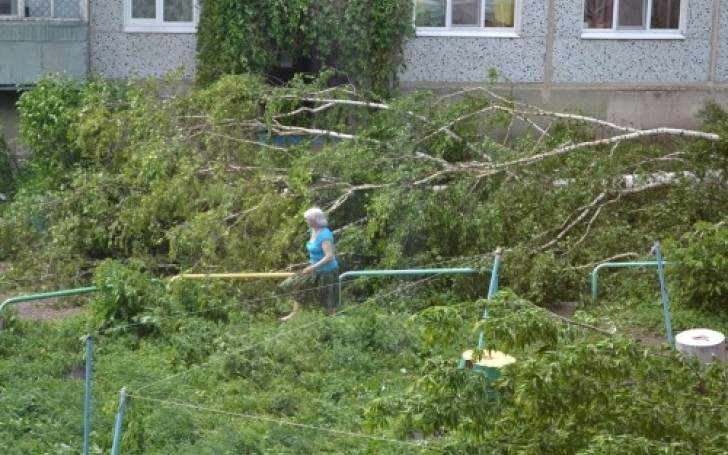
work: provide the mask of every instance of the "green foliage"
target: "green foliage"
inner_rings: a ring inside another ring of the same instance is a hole
[[[93,300],[91,307],[92,319],[95,326],[99,328],[110,328],[112,331],[130,324],[133,332],[141,334],[148,334],[155,330],[155,319],[150,313],[151,305],[158,304],[165,297],[164,286],[157,280],[153,280],[149,275],[144,273],[142,264],[134,263],[127,266],[112,260],[106,260],[96,268],[95,284],[100,290],[99,296]]]
[[[454,356],[449,360],[433,357],[424,363],[420,377],[404,395],[373,400],[367,411],[368,422],[374,428],[390,428],[397,434],[448,435],[445,442],[454,453],[609,453],[613,449],[626,453],[652,453],[673,450],[715,453],[726,440],[719,428],[725,415],[725,383],[721,366],[715,364],[701,371],[692,361],[673,354],[655,354],[624,337],[598,338],[578,327],[566,328],[535,305],[506,291],[489,304],[489,318],[473,328],[485,330],[488,347],[506,352],[516,357],[517,362],[503,369],[503,378],[490,386],[498,395],[497,401],[487,391],[483,376],[456,368]]]
[[[11,196],[14,191],[17,171],[17,165],[14,154],[9,148],[3,135],[0,132],[0,193],[4,194],[7,197]]]
[[[676,297],[689,306],[716,311],[724,312],[728,306],[728,284],[724,279],[728,271],[728,226],[723,222],[713,224],[703,222],[695,224],[695,230],[684,235],[678,240],[665,243],[666,254],[671,265],[666,268],[669,273],[669,280]]]
[[[209,83],[224,74],[237,74],[247,72],[268,72],[279,66],[305,67],[306,60],[316,67],[329,66],[346,74],[349,79],[376,92],[387,93],[401,65],[404,39],[412,33],[412,2],[399,0],[351,0],[344,2],[329,0],[312,0],[278,1],[261,0],[241,2],[230,0],[206,0],[203,4],[198,34],[198,79],[204,83]]]
[[[684,253],[725,273],[717,251],[724,251],[724,227],[698,225],[698,233],[681,237],[699,221],[721,222],[728,204],[724,178],[726,142],[623,143],[614,148],[598,146],[489,174],[481,174],[486,157],[499,161],[535,156],[595,136],[590,127],[576,122],[555,122],[548,137],[532,130],[507,141],[492,131],[507,131],[511,119],[505,114],[483,117],[473,113],[491,107],[493,100],[474,91],[447,102],[428,93],[414,93],[388,101],[388,109],[342,104],[312,113],[311,96],[319,96],[330,80],[297,78],[285,87],[270,86],[254,75],[230,75],[181,96],[164,96],[155,87],[47,80],[21,99],[23,134],[34,158],[11,203],[4,205],[0,222],[0,256],[14,265],[3,280],[57,287],[85,284],[93,269],[103,292],[94,298],[88,320],[34,325],[12,317],[0,335],[0,413],[0,443],[27,453],[56,453],[78,445],[81,433],[67,424],[78,421],[80,388],[62,377],[81,359],[80,333],[98,328],[99,428],[111,428],[119,386],[142,387],[147,396],[190,402],[231,413],[254,414],[359,433],[366,425],[398,438],[423,438],[454,453],[591,453],[663,451],[718,452],[725,446],[725,379],[717,366],[701,369],[680,357],[646,349],[629,340],[562,325],[542,307],[582,297],[591,265],[613,255],[641,256],[657,237],[685,239],[666,249],[669,261]],[[486,277],[358,281],[347,286],[347,311],[331,319],[310,308],[282,328],[276,319],[290,308],[274,295],[274,283],[175,283],[166,288],[160,278],[186,271],[280,270],[305,261],[306,230],[299,215],[312,204],[331,209],[330,222],[337,232],[337,254],[346,268],[471,266],[489,270],[496,245],[505,247],[501,286],[514,288],[485,303]],[[132,453],[401,453],[403,447],[202,412],[133,399],[124,441]],[[637,325],[652,336],[660,323],[653,272],[605,278],[604,294],[617,295],[617,304],[574,317],[592,326]],[[463,351],[474,346],[482,330],[488,347],[513,355],[518,362],[504,369],[501,380],[485,388],[482,377],[456,367]],[[278,147],[282,125],[330,130],[357,136],[352,140],[301,140],[294,146]],[[658,190],[621,193],[627,173],[642,182],[664,170],[678,177]],[[727,328],[727,321],[696,308],[675,305],[676,327],[705,320]],[[726,113],[711,105],[706,112],[707,127],[726,135]],[[350,100],[355,96],[341,88],[325,92],[328,97]],[[109,450],[110,434],[97,433],[98,451]],[[25,392],[41,384],[49,393],[40,398]],[[721,277],[685,276],[715,285]],[[385,298],[358,305],[383,290]],[[458,139],[441,131],[448,124]],[[486,304],[490,318],[479,321]],[[680,159],[663,159],[678,151]]]

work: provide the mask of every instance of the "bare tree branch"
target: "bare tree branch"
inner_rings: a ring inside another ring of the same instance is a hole
[[[619,259],[635,258],[639,258],[641,256],[635,252],[625,252],[627,253],[622,253],[594,262],[577,266],[571,267],[570,266],[569,270],[578,270],[583,269],[592,268],[602,263],[613,261]]]
[[[388,187],[392,186],[394,184],[363,184],[361,185],[351,186],[328,207],[324,212],[330,213],[334,211],[340,207],[357,192]]]
[[[663,136],[691,137],[715,141],[719,140],[719,136],[715,134],[698,131],[672,128],[654,128],[656,129],[643,130],[622,135],[597,140],[581,142],[576,144],[559,147],[550,151],[528,157],[496,164],[492,167],[498,169],[516,166],[527,166],[551,157],[566,154],[575,150],[584,148],[610,144],[623,141],[637,139],[646,137]]]

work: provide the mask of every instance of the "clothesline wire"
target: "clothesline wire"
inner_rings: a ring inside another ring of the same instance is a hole
[[[444,452],[444,449],[434,446],[425,446],[425,444],[400,440],[377,435],[372,435],[343,430],[334,429],[273,418],[254,414],[240,413],[207,407],[194,404],[170,400],[164,400],[130,393],[126,396],[133,399],[161,404],[171,406],[175,406],[200,411],[220,414],[252,420],[256,420],[283,426],[289,426],[333,434],[338,436],[342,436],[365,439],[408,446],[416,448],[420,450],[433,450]]]
[[[250,344],[236,350],[235,352],[243,352],[268,343],[295,332],[300,332],[330,319],[332,317],[327,315],[299,326],[295,326],[252,344]],[[399,292],[404,288],[413,287],[424,283],[435,278],[435,275],[418,280],[399,287],[391,291],[371,297],[360,304],[357,308],[365,306],[377,300]],[[176,373],[170,375],[160,379],[132,389],[138,391],[144,390],[161,383],[186,374],[201,368],[209,366],[211,362],[206,362],[194,366],[186,370]],[[338,316],[347,312],[353,307],[349,307],[337,312]]]

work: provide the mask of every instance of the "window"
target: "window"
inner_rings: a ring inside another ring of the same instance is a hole
[[[631,39],[650,38],[682,38],[682,19],[685,15],[686,0],[584,0],[584,21],[582,37],[587,38],[627,38]]]
[[[516,30],[519,17],[518,6],[519,0],[415,0],[415,23],[418,36],[476,36],[480,35],[509,36],[517,37]]]
[[[132,32],[191,33],[195,33],[198,19],[198,10],[196,0],[125,0],[125,31]]]
[[[7,17],[16,19],[21,18],[65,19],[72,19],[77,20],[83,18],[82,13],[84,13],[83,7],[85,0],[0,0],[0,17]]]
[[[17,0],[0,0],[0,16],[18,16],[18,7]]]

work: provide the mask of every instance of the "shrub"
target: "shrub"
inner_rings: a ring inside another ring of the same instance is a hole
[[[677,241],[668,241],[665,245],[667,259],[675,265],[667,268],[670,277],[671,289],[679,300],[692,306],[713,310],[725,311],[728,306],[728,283],[725,279],[728,274],[728,226],[723,222],[713,224],[702,222],[695,224],[695,230],[685,234]]]
[[[14,192],[17,167],[14,154],[9,148],[3,135],[0,133],[0,192],[4,196],[0,196],[0,203],[4,202],[3,199],[9,197]]]
[[[332,0],[302,0],[288,1],[250,0],[243,2],[231,0],[206,0],[203,4],[198,34],[198,80],[203,83],[210,83],[224,74],[237,74],[245,72],[269,72],[286,60],[296,69],[309,70],[329,66],[346,73],[350,80],[381,93],[387,92],[403,61],[404,39],[412,33],[412,2],[399,0],[350,0],[343,2]]]
[[[101,291],[93,301],[91,307],[93,320],[96,326],[105,329],[125,331],[129,330],[142,336],[156,331],[156,322],[150,311],[165,298],[164,287],[160,281],[152,279],[148,274],[144,272],[143,267],[139,262],[133,261],[128,266],[114,260],[106,260],[97,267],[95,275],[95,284]],[[133,323],[131,327],[124,326]]]

